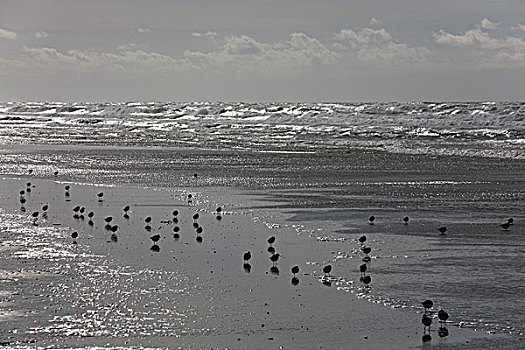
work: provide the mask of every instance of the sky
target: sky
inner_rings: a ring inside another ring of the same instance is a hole
[[[254,101],[349,101],[525,101],[525,1],[517,0],[167,0],[0,0],[0,101]]]

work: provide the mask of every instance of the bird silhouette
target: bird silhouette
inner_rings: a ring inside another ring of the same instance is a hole
[[[406,224],[408,224],[409,218],[410,217],[406,216],[403,218],[403,222]]]
[[[506,222],[499,225],[501,226],[503,230],[507,230],[509,229],[511,224],[508,222]]]
[[[295,278],[295,276],[298,272],[299,274],[299,266],[293,266],[291,270],[291,271]]]
[[[375,220],[375,216],[373,215],[369,217],[369,223],[372,224],[373,224]]]
[[[446,312],[442,309],[441,308],[438,312],[438,317],[441,323],[446,323],[449,317],[448,313]]]
[[[323,267],[323,273],[324,271],[325,275],[328,275],[329,277],[329,275],[332,270],[332,266],[331,265],[327,265]]]
[[[274,245],[272,244],[274,243],[276,239],[275,236],[272,236],[268,238],[267,241],[270,245]]]
[[[445,234],[446,230],[447,232],[447,227],[445,226],[441,226],[443,227],[439,227],[438,230],[441,234]]]
[[[371,251],[371,247],[363,247],[360,249],[364,252],[362,253],[369,254]]]
[[[249,251],[245,252],[243,255],[243,259],[246,264],[251,258],[251,252]]]
[[[366,242],[367,238],[364,234],[363,236],[359,237],[359,239],[358,239],[360,243],[362,243]]]
[[[271,262],[272,261],[274,267],[275,265],[275,263],[279,260],[280,254],[278,253],[273,254],[270,258]]]
[[[425,309],[425,311],[427,311],[431,309],[433,305],[433,302],[430,300],[425,300],[422,304]]]
[[[156,234],[158,235],[154,235],[150,237],[151,240],[156,243],[157,242],[160,240],[160,235]]]

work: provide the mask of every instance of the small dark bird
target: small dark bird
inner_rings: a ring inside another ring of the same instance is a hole
[[[280,254],[278,253],[274,254],[270,257],[270,259],[274,265],[275,265],[275,264],[278,260],[280,256]]]
[[[362,253],[369,254],[371,251],[371,247],[363,247],[360,249],[364,252]]]
[[[103,220],[107,223],[109,223],[114,219],[110,216],[107,217]]]
[[[104,193],[103,192],[99,192],[97,195],[97,196],[99,199],[99,201],[101,201],[104,195]]]
[[[431,339],[432,339],[430,334],[424,334],[422,337],[422,339],[423,343],[427,343],[431,341]]]
[[[89,212],[88,215],[89,218],[93,218],[94,214],[93,212]]]
[[[173,236],[175,240],[176,238],[176,240],[180,238],[180,235],[178,233],[174,233]]]
[[[26,199],[24,198],[20,198],[20,202],[21,204],[25,204],[26,203]]]
[[[39,216],[39,212],[37,211],[36,211],[32,213],[32,217],[35,218],[37,218]]]
[[[507,222],[511,225],[513,225],[514,221],[514,220],[512,217],[508,219]]]
[[[430,300],[425,300],[422,304],[426,311],[432,308],[433,304],[434,303]]]
[[[221,213],[222,212],[222,208],[220,206],[216,209],[216,213]]]
[[[299,266],[293,266],[291,270],[291,271],[295,278],[295,276],[298,272],[299,274]]]
[[[439,227],[438,230],[441,234],[445,234],[446,230],[447,232],[447,227],[445,226],[441,226],[443,227]]]
[[[149,225],[146,225],[145,228],[146,231],[151,231],[152,229],[153,228]]]
[[[272,254],[275,253],[275,248],[273,246],[269,246],[267,249],[268,252]]]
[[[196,212],[193,216],[193,220],[197,220],[199,218],[199,214],[197,213]]]
[[[430,326],[432,322],[432,318],[425,314],[426,315],[423,315],[422,319],[422,323],[423,323],[425,327],[429,327]]]
[[[408,224],[409,218],[410,217],[406,216],[403,218],[403,222],[406,224]]]
[[[148,217],[145,218],[145,222],[148,223],[150,223],[152,219],[149,215]]]
[[[50,205],[46,204],[44,205],[43,205],[42,209],[44,212],[48,210],[49,206]]]
[[[267,241],[271,246],[275,241],[276,240],[275,236],[272,236],[268,238]]]
[[[127,213],[130,209],[130,207],[131,206],[127,205],[123,208],[123,211]]]
[[[367,268],[367,264],[363,264],[359,266],[361,267],[359,268],[361,273],[364,275],[365,271],[366,273]]]
[[[69,191],[70,190],[70,186],[68,185],[66,185],[65,188],[66,191]]]
[[[86,209],[84,208],[86,207],[81,207],[79,211],[80,213],[84,213]]]
[[[200,226],[198,222],[195,222],[191,225],[195,228],[198,228]]]
[[[58,173],[58,171],[54,171],[54,176],[58,176],[59,171]]]
[[[180,231],[180,227],[176,226],[173,228],[173,232],[179,232]]]
[[[174,210],[172,213],[172,214],[175,218],[178,214],[179,213],[178,210]]]
[[[74,240],[75,239],[78,237],[78,233],[76,231],[72,233],[71,236]]]
[[[360,243],[364,243],[367,239],[368,238],[364,235],[362,236],[358,239]]]
[[[371,276],[367,275],[369,276],[365,276],[363,279],[363,283],[366,285],[370,284],[371,282]]]
[[[80,208],[80,206],[77,206],[73,208],[73,210],[75,213],[79,212]]]
[[[506,222],[499,225],[504,229],[502,230],[507,230],[509,229],[511,224],[508,222]]]
[[[441,323],[442,322],[446,322],[448,320],[449,316],[447,312],[446,312],[442,309],[441,308],[438,312],[438,317]]]
[[[160,235],[156,234],[158,235],[154,235],[150,237],[151,240],[156,243],[157,242],[159,241],[160,237]]]
[[[198,243],[202,243],[203,239],[202,236],[198,236],[197,235],[196,240]]]
[[[119,228],[118,225],[115,225],[111,227],[111,231],[114,233],[117,232],[118,228]]]
[[[21,196],[25,194],[25,191],[23,190],[22,189],[19,193]]]
[[[28,187],[28,188],[32,186],[31,182],[27,182],[26,186]]]
[[[248,263],[248,262],[251,258],[251,253],[252,252],[248,251],[244,253],[243,258],[244,262],[247,263]]]
[[[200,226],[196,229],[196,233],[199,234],[203,232],[203,230],[202,226]]]
[[[329,275],[332,270],[332,266],[331,265],[327,265],[323,267],[323,272],[326,274],[324,275]]]
[[[372,224],[373,224],[375,220],[375,216],[373,215],[369,217],[369,223]]]

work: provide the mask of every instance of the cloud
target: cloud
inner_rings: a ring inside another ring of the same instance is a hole
[[[334,47],[344,51],[346,57],[355,58],[363,64],[386,68],[398,67],[402,66],[427,63],[431,53],[430,50],[424,47],[413,46],[396,41],[386,29],[382,28],[378,29],[368,28],[364,28],[358,31],[350,29],[344,29],[334,35]]]
[[[499,26],[499,23],[496,23],[492,22],[486,18],[484,18],[479,25],[481,28],[490,30],[495,29]]]
[[[48,33],[44,31],[38,31],[34,33],[34,37],[38,39],[46,38],[49,37],[49,33]]]
[[[4,29],[0,28],[0,39],[14,40],[18,39],[18,37],[17,33]]]
[[[370,20],[368,25],[374,27],[380,26],[383,25],[383,21],[375,18],[373,16]]]
[[[471,55],[478,59],[480,66],[497,68],[519,66],[525,65],[525,43],[521,38],[509,36],[501,38],[492,37],[486,30],[495,28],[495,24],[485,19],[473,29],[468,30],[461,34],[454,34],[441,30],[437,33],[433,33],[433,37],[436,43],[457,48],[470,49]]]
[[[517,31],[525,31],[525,25],[519,23],[515,26],[511,27],[512,30]]]
[[[137,32],[142,33],[149,33],[152,31],[148,28],[137,28]]]
[[[211,31],[207,31],[209,32],[203,33],[196,32],[192,33],[192,36],[199,37],[201,37],[211,39],[215,39],[218,35],[218,33]]]

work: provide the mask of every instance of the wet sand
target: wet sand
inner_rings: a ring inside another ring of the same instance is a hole
[[[520,201],[510,201],[502,207],[523,169],[522,163],[509,164],[501,160],[466,163],[453,157],[441,173],[437,171],[444,162],[424,157],[371,154],[286,155],[273,159],[274,155],[227,155],[219,151],[198,151],[159,154],[154,150],[70,149],[47,147],[20,151],[27,164],[19,164],[16,157],[2,164],[2,174],[21,172],[18,176],[3,175],[0,188],[0,261],[0,340],[10,347],[93,348],[136,347],[198,349],[224,348],[235,349],[334,349],[349,348],[392,349],[433,348],[442,349],[517,348],[520,339],[503,334],[492,334],[459,327],[460,316],[451,312],[448,337],[438,337],[438,319],[433,320],[431,345],[421,343],[423,307],[381,296],[383,284],[399,278],[400,294],[412,287],[416,300],[434,299],[437,307],[447,307],[446,300],[440,300],[439,276],[451,276],[445,268],[430,285],[427,279],[414,283],[413,277],[426,274],[428,254],[439,246],[439,254],[462,253],[453,249],[468,233],[479,230],[492,217],[517,216]],[[365,233],[372,250],[369,274],[373,277],[370,293],[359,280],[362,255],[358,238]],[[501,198],[478,203],[474,215],[469,211],[474,203],[449,197],[474,196],[495,189]],[[441,217],[456,219],[449,227],[457,236],[447,243],[434,231]],[[273,273],[266,238],[276,235],[275,250],[283,256],[276,263],[279,273]],[[71,168],[60,168],[60,175],[53,178],[48,159],[59,159]],[[31,182],[32,193],[26,195],[25,212],[20,212],[19,191],[26,188],[26,182]],[[112,225],[117,225],[116,238],[104,227],[107,216],[113,216]],[[198,212],[202,241],[198,243],[192,216]],[[84,219],[74,219],[72,207],[85,206]],[[243,268],[243,253],[251,250],[250,273]],[[291,267],[299,265],[299,285],[292,285]],[[330,278],[323,279],[322,268],[329,263],[333,266]],[[141,168],[121,166],[131,159],[139,159]],[[48,219],[41,219],[41,205],[49,203]],[[372,209],[378,218],[373,226],[366,221]],[[411,215],[411,225],[405,226],[399,220],[405,214]],[[425,196],[432,198],[429,209],[420,207]],[[161,235],[155,252],[150,236]],[[32,212],[39,210],[38,226],[33,225]],[[129,219],[124,219],[122,207],[130,205]],[[88,225],[87,212],[94,211],[93,226]],[[180,227],[180,239],[173,238],[175,225]],[[145,229],[147,216],[152,216],[150,232]],[[172,210],[179,210],[177,225],[173,222]],[[139,176],[142,186],[133,185],[133,176]],[[65,185],[71,185],[69,198],[65,196]],[[224,209],[218,221],[216,207]],[[103,201],[98,202],[98,192],[104,192]],[[150,184],[176,183],[175,187]],[[71,233],[79,234],[74,245]],[[318,167],[327,167],[321,177]],[[32,175],[27,175],[27,169],[36,169]]]
[[[25,221],[15,228],[2,227],[1,318],[0,340],[19,346],[50,346],[74,348],[132,346],[160,348],[245,348],[332,349],[360,347],[379,349],[407,349],[421,346],[421,310],[391,308],[366,301],[340,289],[359,282],[357,268],[361,255],[356,235],[332,235],[345,239],[323,242],[316,238],[319,233],[310,231],[300,224],[286,224],[282,213],[269,208],[269,203],[231,189],[217,188],[192,188],[193,203],[187,204],[188,189],[144,189],[123,185],[112,187],[71,184],[70,201],[65,200],[63,187],[67,184],[56,181],[27,178],[4,178],[1,185],[3,214],[18,213],[18,192],[29,180],[34,187],[27,197]],[[432,344],[459,346],[488,336],[449,325],[451,336],[441,339],[435,333]],[[340,280],[337,264],[331,262],[333,250],[355,255],[356,281]],[[279,274],[272,273],[266,239],[273,235],[277,237],[274,248],[284,256],[277,263]],[[95,213],[93,227],[87,225],[87,218],[74,220],[72,208],[78,204]],[[30,214],[44,203],[49,203],[48,218],[33,226]],[[111,214],[119,227],[115,243],[105,228],[103,219]],[[198,243],[192,226],[194,213],[200,213],[199,223],[203,228],[203,243]],[[321,283],[322,267],[329,262],[334,265],[330,286]],[[180,239],[173,239],[172,210],[179,210]],[[251,270],[248,274],[243,268],[242,253],[251,250]],[[298,286],[291,285],[291,268],[300,265]],[[152,242],[149,237],[160,233],[159,252],[151,251]],[[144,218],[152,216],[152,231],[145,231]],[[215,210],[217,206],[223,207],[222,220],[217,220]],[[124,219],[122,208],[130,204],[129,219]],[[95,194],[104,191],[104,202],[98,202]],[[75,245],[71,236],[73,230],[80,234]]]

